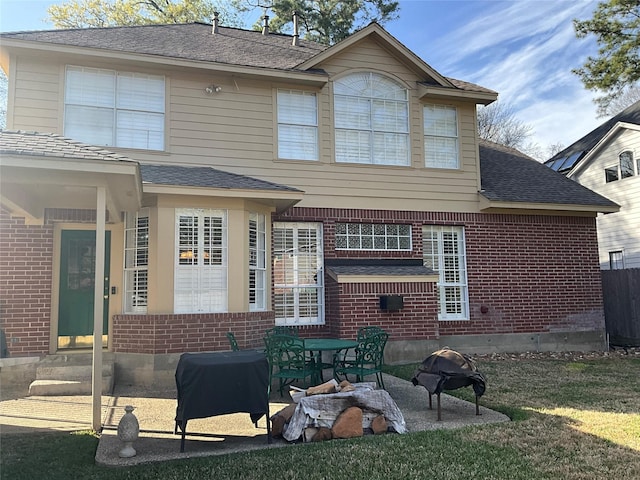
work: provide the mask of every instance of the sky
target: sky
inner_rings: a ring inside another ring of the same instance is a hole
[[[575,36],[572,19],[589,19],[598,4],[597,0],[400,0],[399,18],[384,25],[385,29],[442,75],[475,83],[498,92],[500,102],[513,108],[517,119],[532,128],[532,133],[529,142],[540,146],[542,151],[555,144],[569,145],[606,120],[597,118],[593,100],[598,94],[586,90],[572,69],[581,67],[588,55],[597,54],[597,45],[593,39],[579,39]],[[53,29],[46,21],[48,5],[63,3],[62,0],[0,0],[0,32]]]

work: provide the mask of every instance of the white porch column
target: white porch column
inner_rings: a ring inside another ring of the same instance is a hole
[[[101,403],[102,381],[102,345],[104,280],[105,245],[106,217],[105,213],[106,207],[106,191],[105,187],[97,187],[96,214],[96,248],[94,292],[94,313],[93,346],[92,387],[92,427],[98,433],[101,429]]]

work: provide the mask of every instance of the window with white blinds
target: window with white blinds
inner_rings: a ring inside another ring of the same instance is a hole
[[[125,217],[125,234],[124,297],[126,313],[147,313],[148,277],[149,251],[149,209],[143,209],[136,213],[127,213]]]
[[[98,145],[157,150],[164,150],[165,78],[160,76],[83,67],[68,66],[66,70],[64,131],[65,135],[89,144]]]
[[[334,97],[335,150],[336,162],[410,166],[409,141],[409,123],[408,92],[402,85],[384,76],[369,72],[360,72],[343,77],[334,82]]]
[[[266,216],[263,214],[251,213],[249,217],[249,305],[250,311],[262,311],[266,309]]]
[[[310,160],[318,160],[318,123],[317,98],[315,93],[295,90],[277,90],[278,143],[278,158],[285,159]]]
[[[439,313],[439,320],[469,320],[467,274],[464,229],[460,226],[423,226],[423,264],[439,274],[438,291]]]
[[[178,209],[176,213],[176,258],[174,282],[174,313],[200,313],[227,312],[227,212],[222,210],[198,209]]]
[[[424,105],[424,133],[425,167],[438,168],[455,169],[459,168],[458,136],[457,115],[457,111],[454,107],[439,105]]]

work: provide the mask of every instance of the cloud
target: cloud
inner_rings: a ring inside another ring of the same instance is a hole
[[[595,52],[595,41],[586,39],[576,39],[572,20],[590,18],[598,1],[539,0],[535,1],[477,1],[471,2],[424,2],[423,7],[446,11],[446,25],[437,32],[432,29],[423,29],[411,35],[411,44],[406,45],[445,75],[476,83],[499,92],[500,101],[510,104],[521,121],[532,126],[534,133],[532,140],[543,148],[558,142],[569,145],[603,121],[596,119],[596,108],[592,102],[593,93],[585,90],[579,79],[572,71],[583,63],[587,56]],[[417,10],[417,2],[409,7]]]

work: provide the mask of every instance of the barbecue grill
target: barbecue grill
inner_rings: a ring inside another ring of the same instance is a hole
[[[422,385],[429,393],[429,408],[432,409],[432,395],[437,395],[437,420],[441,421],[441,408],[440,395],[442,391],[453,390],[463,387],[472,386],[475,394],[476,415],[480,415],[478,398],[484,394],[486,385],[484,375],[478,371],[472,359],[465,355],[445,347],[429,355],[422,363],[411,380],[415,386]]]

